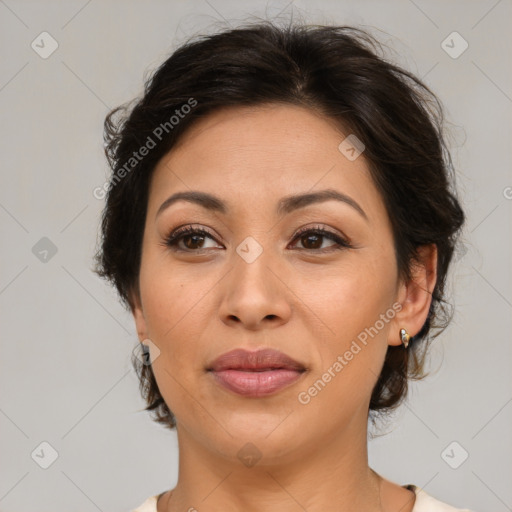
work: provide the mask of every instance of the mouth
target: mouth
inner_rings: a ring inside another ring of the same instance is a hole
[[[305,366],[283,353],[272,349],[265,349],[253,352],[241,349],[236,349],[220,356],[206,369],[214,378],[216,383],[237,394],[246,397],[261,397],[273,394],[295,383],[307,370]]]

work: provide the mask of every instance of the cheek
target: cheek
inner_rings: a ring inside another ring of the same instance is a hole
[[[306,280],[301,277],[296,280],[294,286],[294,291],[310,309],[310,316],[317,317],[324,327],[330,342],[343,344],[357,337],[359,333],[372,326],[379,318],[381,314],[385,314],[392,304],[394,295],[393,267],[384,263],[378,263],[362,254],[326,272],[314,274],[311,278]]]
[[[170,262],[168,255],[164,254],[158,254],[154,251],[147,250],[141,266],[140,279],[140,288],[142,301],[149,334],[163,345],[187,324],[189,317],[197,314],[198,308],[207,288],[205,284],[205,279],[197,279],[185,268]]]
[[[200,319],[205,313],[203,298],[205,294],[204,282],[197,284],[189,279],[185,282],[178,272],[170,273],[168,269],[148,266],[153,270],[141,276],[141,292],[149,338],[160,348],[159,357],[152,363],[152,369],[162,397],[178,419],[191,415],[196,418],[201,418],[204,412],[200,406],[196,407],[196,401],[190,399],[190,391],[194,390],[194,398],[200,403],[204,403],[197,388],[197,379],[202,374],[204,362],[199,345],[204,328]]]
[[[320,380],[316,388],[321,389],[324,400],[338,400],[341,395],[355,400],[354,404],[370,395],[381,368],[387,348],[388,332],[396,311],[391,307],[394,299],[394,268],[388,259],[376,260],[370,259],[366,260],[362,255],[358,261],[339,267],[328,275],[316,276],[314,292],[297,280],[296,286],[311,312],[308,316],[320,318],[321,322],[316,319],[316,331],[311,323],[309,327],[312,333],[325,332],[320,342],[317,335],[318,364],[315,371],[308,382],[310,385]],[[324,394],[322,386],[328,382],[325,387],[330,389]]]

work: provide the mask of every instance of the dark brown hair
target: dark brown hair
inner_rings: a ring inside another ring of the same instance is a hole
[[[425,352],[428,342],[442,332],[451,319],[450,307],[444,299],[445,281],[460,229],[466,219],[456,196],[453,168],[443,135],[443,109],[438,99],[417,77],[387,60],[379,43],[365,31],[349,26],[322,26],[291,23],[284,27],[265,21],[195,38],[180,46],[146,81],[143,96],[132,105],[122,105],[109,113],[104,124],[105,151],[112,173],[108,186],[101,227],[101,246],[95,257],[97,274],[114,284],[124,305],[133,310],[132,294],[138,294],[138,278],[150,180],[157,162],[176,145],[181,135],[198,120],[223,107],[258,105],[273,103],[299,105],[318,112],[356,135],[365,145],[364,154],[375,182],[382,195],[392,226],[397,266],[401,278],[409,280],[420,246],[436,243],[438,252],[437,279],[427,320],[405,350],[403,346],[389,346],[381,373],[371,396],[370,411],[383,412],[395,408],[406,396],[408,379],[422,379]],[[133,356],[133,363],[139,377],[141,392],[155,420],[171,428],[175,426],[175,418],[160,394],[152,369]],[[143,157],[135,160],[133,154],[150,141],[157,143]]]

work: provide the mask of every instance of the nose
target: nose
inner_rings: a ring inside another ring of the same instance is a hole
[[[291,302],[293,294],[287,285],[282,266],[277,263],[275,258],[270,251],[264,250],[254,261],[249,262],[234,252],[233,259],[233,267],[221,282],[219,289],[222,296],[219,312],[222,321],[231,327],[236,326],[250,330],[258,330],[264,328],[281,326],[290,320],[292,309]]]

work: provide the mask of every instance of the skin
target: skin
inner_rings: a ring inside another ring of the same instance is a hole
[[[370,396],[383,364],[388,345],[400,345],[399,329],[405,327],[411,336],[417,334],[426,320],[435,283],[437,254],[435,246],[425,246],[411,282],[402,282],[398,276],[391,228],[382,198],[371,177],[363,154],[351,162],[337,148],[349,132],[343,134],[334,123],[301,106],[266,105],[257,107],[229,108],[210,115],[188,130],[178,145],[157,164],[150,187],[139,281],[140,295],[134,294],[133,313],[140,341],[149,338],[161,351],[152,366],[161,394],[176,417],[179,452],[179,477],[176,487],[158,499],[158,512],[177,510],[267,512],[325,511],[412,511],[415,493],[377,475],[368,465],[367,425]],[[220,387],[205,369],[220,354],[238,347],[252,349],[272,346],[302,363],[308,368],[298,381],[274,395],[262,398],[245,398]],[[375,324],[380,315],[392,310],[395,302],[402,308],[307,405],[299,402],[298,393],[308,390],[365,329]],[[367,220],[348,204],[334,200],[313,204],[278,218],[275,209],[281,197],[330,188],[353,198],[367,214]],[[172,193],[194,190],[212,193],[228,205],[229,214],[211,212],[186,200],[174,203],[156,217],[158,208]],[[186,223],[208,230],[213,237],[180,240],[181,253],[164,244],[167,234]],[[353,247],[331,250],[337,244],[328,238],[294,237],[298,228],[318,226],[349,239]],[[248,235],[261,245],[263,252],[249,264],[235,250]],[[249,442],[256,446],[262,458],[252,467],[245,466],[236,454]]]

